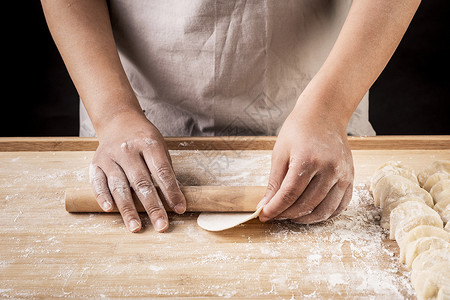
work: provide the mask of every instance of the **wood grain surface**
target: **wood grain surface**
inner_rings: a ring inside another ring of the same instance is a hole
[[[177,150],[272,150],[276,140],[275,136],[260,137],[260,136],[219,136],[215,137],[165,137],[166,143],[169,149]],[[424,149],[431,150],[450,149],[450,135],[436,135],[434,136],[378,136],[374,137],[354,136],[348,136],[349,144],[352,150],[419,150]],[[17,151],[95,151],[98,145],[98,140],[94,138],[66,137],[0,137],[0,152]]]
[[[145,229],[137,234],[128,233],[118,213],[66,213],[64,206],[64,191],[69,188],[89,188],[88,167],[93,155],[93,151],[45,151],[47,146],[34,150],[18,147],[20,151],[9,148],[0,154],[0,298],[70,297],[75,298],[150,297],[219,297],[287,299],[314,298],[318,299],[343,298],[398,299],[414,298],[407,271],[398,261],[398,249],[396,243],[388,239],[385,232],[379,225],[378,213],[368,192],[368,181],[377,167],[387,160],[396,160],[415,170],[419,170],[436,159],[450,159],[450,148],[446,139],[440,138],[441,148],[436,151],[431,137],[415,137],[416,141],[405,139],[407,144],[422,145],[422,149],[406,150],[401,140],[393,139],[380,150],[352,150],[355,166],[355,187],[353,200],[346,212],[334,219],[320,224],[307,226],[295,224],[288,221],[264,223],[254,220],[233,229],[216,233],[204,231],[196,225],[197,213],[188,213],[183,215],[169,214],[171,225],[167,233],[161,234],[154,232],[147,215],[141,214]],[[178,180],[184,185],[237,186],[264,186],[267,182],[270,165],[271,150],[234,150],[199,149],[181,150],[177,148],[170,151]],[[59,149],[77,148],[77,140],[70,140],[71,146],[65,146],[65,139],[52,138],[52,143]],[[376,138],[371,138],[367,149],[375,149]],[[190,145],[191,139],[185,138],[177,144]],[[34,144],[47,144],[34,139]]]

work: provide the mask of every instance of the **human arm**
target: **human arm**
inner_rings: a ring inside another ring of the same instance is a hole
[[[352,5],[336,42],[328,57],[317,74],[313,78],[299,98],[293,110],[282,126],[273,150],[271,168],[268,186],[265,196],[259,205],[266,204],[260,215],[260,220],[265,221],[275,218],[287,218],[302,223],[313,223],[322,221],[341,212],[348,204],[351,198],[353,179],[353,162],[346,135],[346,128],[352,114],[367,91],[385,67],[398,45],[417,9],[420,1],[416,0],[395,1],[377,0],[370,1],[362,0],[354,0]]]
[[[53,37],[72,79],[94,125],[99,141],[99,146],[94,156],[90,169],[90,179],[99,204],[106,211],[110,211],[114,202],[117,206],[128,229],[133,232],[141,230],[141,223],[131,197],[130,185],[136,193],[150,217],[152,223],[157,231],[165,231],[168,226],[168,218],[152,182],[151,173],[160,187],[169,205],[175,211],[182,214],[185,210],[185,199],[178,186],[167,149],[162,136],[155,126],[148,121],[142,111],[121,64],[112,32],[106,0],[43,0],[42,4],[47,22]]]

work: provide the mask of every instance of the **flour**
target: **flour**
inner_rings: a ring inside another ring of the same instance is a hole
[[[320,224],[308,225],[299,225],[288,222],[273,223],[268,231],[271,242],[277,244],[280,249],[285,249],[285,256],[288,248],[302,242],[310,244],[310,252],[302,262],[302,268],[306,268],[309,273],[304,275],[304,280],[310,277],[311,282],[318,287],[325,284],[331,289],[337,286],[353,286],[358,290],[362,291],[364,295],[395,295],[399,298],[414,295],[409,279],[409,272],[398,272],[401,265],[393,252],[384,245],[387,238],[385,230],[379,226],[379,210],[372,205],[373,201],[365,185],[355,187],[352,201],[347,209],[338,217]],[[322,274],[314,279],[314,270],[326,270],[328,265],[331,272]],[[354,260],[351,266],[345,264],[344,257],[350,254]],[[320,297],[318,291],[302,296]],[[288,273],[284,273],[279,279],[281,281],[290,277]],[[380,257],[384,257],[384,262],[380,261]],[[332,246],[327,248],[324,243]]]
[[[64,189],[70,187],[89,187],[88,165],[93,153],[85,153],[65,160],[69,167],[63,168],[58,164],[67,154],[34,153],[32,159],[45,159],[41,169],[27,165],[27,153],[12,162],[10,156],[2,161],[8,171],[8,177],[0,177],[0,223],[3,235],[0,259],[0,279],[0,298],[72,297],[76,298],[123,297],[151,298],[156,296],[197,297],[261,297],[282,299],[327,299],[335,297],[347,298],[351,295],[357,298],[397,299],[412,298],[414,294],[409,279],[409,274],[399,262],[396,244],[387,239],[386,232],[379,224],[379,211],[374,205],[366,185],[356,185],[351,204],[340,216],[320,224],[302,225],[284,221],[265,223],[253,220],[223,234],[207,232],[196,226],[196,213],[168,214],[171,225],[166,234],[154,233],[148,216],[142,214],[144,229],[141,234],[129,234],[119,214],[68,214],[64,209]],[[182,151],[171,151],[175,172],[182,185],[266,185],[270,168],[270,151],[257,152],[252,158],[250,154],[224,152],[184,150],[190,152],[187,160]],[[43,281],[51,282],[44,288]],[[116,282],[103,285],[98,282]]]
[[[154,265],[150,265],[148,266],[149,270],[150,270],[154,272],[158,272],[164,269],[163,267]]]
[[[180,147],[185,147],[189,146],[193,144],[193,141],[189,142],[185,141],[183,142],[181,142],[177,145]]]
[[[333,273],[335,274],[330,274],[328,283],[330,287],[330,288],[334,288],[335,286],[339,284],[340,285],[345,284],[347,283],[347,279],[345,279],[343,274],[337,273]]]

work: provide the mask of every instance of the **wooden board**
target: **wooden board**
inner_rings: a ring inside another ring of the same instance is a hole
[[[169,149],[176,150],[195,150],[199,149],[206,150],[272,150],[276,140],[276,136],[215,136],[213,137],[166,137],[165,140]],[[378,136],[374,137],[356,136],[348,136],[349,144],[352,150],[384,150],[388,149],[403,150],[419,150],[424,149],[431,150],[450,149],[450,135],[435,135],[433,136]],[[31,151],[95,151],[98,145],[98,138],[62,137],[0,137],[0,152]]]
[[[378,166],[388,160],[398,160],[417,170],[438,159],[450,159],[450,148],[441,150],[354,150],[355,172],[355,193],[348,210],[338,218],[318,225],[306,226],[283,222],[263,224],[255,220],[231,230],[217,233],[204,231],[196,226],[197,214],[191,213],[179,216],[170,213],[171,226],[167,233],[159,234],[153,231],[147,216],[141,214],[145,227],[141,233],[135,234],[128,233],[118,214],[68,214],[64,208],[64,189],[69,188],[85,188],[88,184],[88,168],[93,151],[23,152],[0,152],[0,298],[75,297],[200,297],[305,298],[370,298],[389,299],[414,298],[407,271],[398,261],[398,248],[395,242],[391,242],[379,225],[378,213],[367,190],[368,180]],[[175,171],[183,185],[266,185],[269,170],[271,151],[267,150],[171,150]]]

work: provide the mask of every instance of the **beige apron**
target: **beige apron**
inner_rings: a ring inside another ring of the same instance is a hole
[[[166,136],[262,135],[277,135],[285,119],[293,108],[300,94],[324,62],[338,35],[349,9],[351,1],[337,0],[303,0],[293,1],[265,0],[242,1],[220,0],[110,0],[110,12],[114,35],[124,68],[143,110],[150,121]],[[374,131],[368,120],[368,95],[366,95],[351,118],[347,131],[351,135],[375,135]],[[80,136],[94,136],[95,132],[83,106],[80,108]]]

